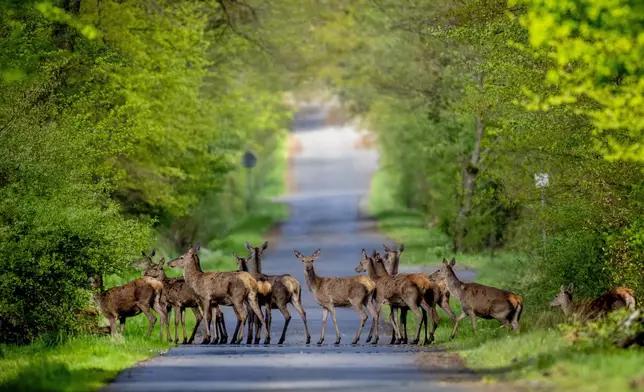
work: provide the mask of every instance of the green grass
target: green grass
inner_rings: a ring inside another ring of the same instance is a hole
[[[159,339],[159,322],[157,322],[151,338],[145,337],[149,323],[144,314],[127,319],[124,336],[111,337],[107,336],[81,335],[64,339],[44,339],[26,346],[14,346],[0,345],[0,391],[85,391],[96,390],[115,378],[119,372],[141,361],[155,356],[174,345]],[[243,244],[247,241],[256,246],[264,241],[263,235],[277,222],[284,219],[288,214],[287,206],[270,202],[270,197],[283,192],[286,166],[286,144],[282,142],[273,158],[261,191],[256,197],[253,211],[230,225],[230,229],[220,238],[213,239],[207,244],[202,244],[201,261],[203,270],[236,270],[237,266],[232,256],[232,251],[244,255],[248,253]],[[105,287],[110,287],[128,282],[141,276],[143,272],[133,269],[120,274],[105,276]],[[157,259],[164,256],[168,261],[180,254],[161,239],[157,246]],[[186,328],[189,335],[196,321],[189,310],[186,314]],[[182,270],[166,268],[168,276],[181,276]],[[171,320],[172,337],[174,337],[174,320]]]
[[[113,378],[122,370],[131,366],[140,361],[148,358],[168,349],[169,344],[130,333],[123,337],[112,338],[108,336],[80,336],[71,338],[63,342],[50,344],[40,341],[27,346],[0,346],[0,391],[81,391],[96,390]]]
[[[550,310],[545,303],[535,300],[531,294],[538,279],[529,269],[531,260],[528,256],[501,252],[493,254],[453,254],[450,250],[447,237],[435,228],[427,226],[422,215],[398,206],[387,191],[385,174],[381,172],[374,177],[369,208],[378,221],[380,230],[394,240],[405,244],[405,251],[401,257],[401,264],[426,265],[437,265],[444,258],[456,257],[457,266],[475,268],[477,273],[477,282],[515,291],[523,296],[525,309],[521,321],[522,329],[519,335],[500,328],[500,324],[493,320],[477,319],[478,334],[474,334],[469,317],[460,322],[457,336],[453,341],[449,341],[452,325],[446,314],[439,310],[441,322],[435,338],[438,346],[457,353],[463,357],[469,367],[474,369],[486,378],[510,380],[526,386],[569,391],[613,391],[632,390],[628,384],[639,379],[640,389],[644,390],[644,351],[640,349],[622,350],[599,345],[591,348],[583,345],[567,343],[557,328],[557,324],[563,321],[561,314]],[[457,315],[461,313],[460,304],[452,298],[451,305]],[[409,332],[413,331],[415,321],[410,319]]]

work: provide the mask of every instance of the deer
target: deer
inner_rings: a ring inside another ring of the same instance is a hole
[[[360,273],[366,271],[369,278],[376,283],[375,305],[376,313],[379,313],[382,305],[387,304],[393,307],[405,307],[412,310],[417,317],[418,322],[416,336],[412,344],[417,344],[420,340],[420,333],[423,319],[427,315],[418,308],[420,307],[426,312],[432,310],[433,297],[432,285],[428,278],[420,274],[405,274],[389,275],[379,254],[374,250],[372,256],[368,256],[366,251],[362,248],[362,259],[354,271]],[[396,318],[392,318],[394,333],[398,338],[402,339],[402,335]],[[375,335],[373,344],[377,344],[379,337],[378,327],[373,319],[371,331],[375,329]],[[437,323],[435,322],[430,335],[430,340],[426,338],[425,343],[433,341]],[[429,291],[430,296],[426,296]]]
[[[625,307],[632,311],[636,309],[636,302],[633,290],[625,287],[617,287],[604,293],[598,297],[592,300],[583,302],[573,301],[572,295],[573,291],[573,284],[571,282],[566,288],[563,284],[553,300],[548,304],[553,307],[560,307],[566,317],[577,317],[585,321],[591,321],[602,317],[611,312]]]
[[[190,247],[187,252],[168,263],[170,268],[182,268],[185,280],[195,292],[201,301],[206,323],[206,331],[201,344],[218,344],[217,327],[213,331],[213,338],[210,342],[210,327],[211,319],[216,327],[219,310],[219,305],[232,305],[237,317],[237,323],[233,335],[232,342],[239,345],[243,339],[243,326],[247,318],[247,312],[243,304],[247,303],[263,325],[266,335],[265,344],[270,344],[270,338],[264,318],[259,307],[257,298],[259,289],[257,281],[247,272],[202,272],[198,253],[201,245],[197,244]]]
[[[301,285],[296,278],[289,274],[275,275],[270,275],[262,274],[261,262],[261,258],[268,245],[267,241],[260,247],[254,247],[245,241],[245,246],[250,252],[249,257],[245,259],[236,257],[240,270],[248,271],[248,262],[250,261],[253,269],[252,274],[256,279],[260,276],[270,282],[272,287],[272,293],[270,305],[271,309],[278,309],[284,317],[285,323],[278,344],[284,343],[287,330],[291,317],[287,306],[290,302],[299,314],[303,321],[306,333],[306,344],[310,344],[311,337],[307,322],[307,317],[304,309],[301,304]],[[268,318],[266,316],[269,331],[271,324],[270,310]],[[251,334],[249,326],[249,335]]]
[[[113,287],[107,290],[103,290],[103,280],[101,274],[91,278],[92,288],[96,291],[93,298],[101,313],[108,319],[110,326],[110,332],[112,336],[116,335],[116,322],[118,318],[120,325],[120,333],[124,334],[126,319],[137,315],[141,313],[145,314],[149,321],[148,337],[150,337],[157,319],[150,309],[154,309],[160,315],[160,340],[163,340],[163,325],[167,325],[167,318],[166,305],[163,299],[163,283],[149,276],[145,276],[129,282],[123,285]],[[170,331],[166,329],[168,340],[170,340]]]
[[[435,272],[427,277],[435,284],[433,288],[434,310],[437,304],[446,312],[453,324],[457,318],[449,304],[450,293],[444,282],[437,277],[438,271]],[[398,250],[389,248],[383,243],[383,248],[385,252],[386,256],[384,260],[387,271],[390,275],[398,274],[398,269],[401,255],[404,250],[404,244],[401,243]],[[408,307],[400,307],[400,323],[402,326],[402,343],[406,344],[408,340],[407,337],[407,315]],[[433,311],[432,316],[435,323],[439,323],[440,319],[437,312]],[[391,317],[396,317],[397,309],[392,309]],[[390,344],[396,343],[396,337],[392,333],[392,339]],[[427,321],[426,314],[423,317],[423,323]],[[427,325],[425,325],[425,333],[427,333]]]
[[[454,257],[449,263],[444,257],[440,266],[438,275],[445,283],[451,295],[457,298],[460,303],[462,308],[462,312],[455,321],[451,335],[451,339],[454,339],[458,328],[459,321],[468,316],[470,316],[474,332],[477,333],[476,318],[479,317],[486,319],[494,319],[502,323],[504,327],[509,327],[518,332],[520,328],[520,317],[523,310],[523,302],[521,296],[508,291],[476,283],[464,283],[457,278],[453,270],[456,261]]]
[[[168,314],[168,327],[169,329],[170,311],[174,308],[175,320],[175,343],[179,343],[179,322],[181,322],[183,334],[183,344],[188,344],[193,342],[200,323],[203,317],[199,307],[199,298],[194,291],[186,282],[184,278],[169,278],[165,273],[164,267],[165,263],[165,258],[161,259],[158,264],[153,262],[152,258],[142,252],[144,258],[142,259],[143,263],[139,263],[138,267],[144,270],[144,276],[149,276],[163,283],[164,289],[163,294],[166,304],[166,310]],[[190,308],[194,314],[196,322],[189,339],[187,338],[185,322],[185,312],[186,308]],[[223,315],[218,315],[218,317],[223,317]]]
[[[321,336],[317,344],[321,346],[325,337],[325,326],[329,312],[333,321],[336,333],[336,339],[335,344],[339,344],[341,339],[340,331],[337,323],[335,307],[353,307],[362,320],[352,344],[357,344],[368,317],[364,309],[365,305],[377,324],[378,320],[378,315],[372,303],[376,285],[371,279],[365,276],[335,277],[321,277],[316,274],[313,261],[320,255],[321,250],[317,249],[309,258],[294,249],[295,256],[302,261],[304,266],[305,278],[308,288],[313,294],[317,302],[323,308],[322,319]]]

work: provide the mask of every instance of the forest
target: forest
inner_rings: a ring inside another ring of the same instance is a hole
[[[173,255],[195,242],[223,238],[252,212],[246,210],[246,174],[238,163],[246,149],[256,153],[259,164],[253,173],[254,193],[272,192],[268,177],[284,147],[293,109],[286,97],[323,88],[340,98],[345,111],[373,132],[380,155],[380,170],[373,184],[388,196],[373,212],[377,215],[400,209],[420,216],[423,227],[440,233],[446,244],[423,247],[424,263],[438,263],[447,254],[518,254],[513,282],[534,307],[545,307],[561,284],[575,281],[575,296],[592,297],[620,284],[633,288],[638,298],[644,297],[644,3],[634,0],[369,0],[182,0],[0,0],[0,342],[25,344],[47,335],[64,336],[82,333],[87,326],[78,322],[79,310],[89,306],[89,278],[96,275],[128,275],[141,251],[158,245]],[[257,197],[256,211],[268,208],[266,199]]]

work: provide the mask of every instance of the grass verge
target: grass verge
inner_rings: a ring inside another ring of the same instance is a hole
[[[547,309],[546,304],[535,301],[529,294],[537,280],[528,256],[505,253],[491,254],[456,254],[457,265],[476,268],[477,282],[511,290],[523,295],[525,310],[521,319],[522,331],[517,335],[500,328],[499,323],[493,320],[477,320],[478,334],[474,334],[469,318],[462,320],[455,340],[449,341],[452,325],[446,315],[440,310],[441,323],[436,335],[436,341],[439,346],[462,355],[468,365],[489,380],[510,380],[531,388],[571,391],[609,391],[644,390],[644,350],[635,348],[623,350],[600,344],[591,345],[571,344],[560,334],[557,324],[563,321],[560,314]],[[445,257],[455,256],[450,252],[447,237],[436,229],[428,226],[420,213],[398,207],[388,192],[386,174],[380,171],[374,176],[370,201],[371,214],[378,220],[380,230],[394,240],[405,244],[405,251],[401,258],[401,264],[436,265]],[[452,307],[457,315],[461,312],[460,306],[456,300],[452,300]]]

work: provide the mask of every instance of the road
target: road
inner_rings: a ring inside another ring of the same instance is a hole
[[[381,345],[349,345],[360,323],[353,309],[338,309],[337,317],[342,336],[341,345],[333,345],[335,333],[330,316],[326,330],[326,342],[321,346],[304,344],[305,337],[303,324],[295,310],[291,309],[292,318],[285,345],[255,346],[181,346],[172,349],[165,355],[143,363],[121,374],[105,391],[243,391],[266,390],[293,391],[329,391],[367,389],[373,392],[404,389],[408,391],[462,391],[458,384],[441,383],[441,379],[463,372],[462,368],[442,368],[431,371],[417,367],[417,361],[421,352],[432,354],[432,348],[388,346],[389,336],[381,336]],[[321,325],[321,310],[306,287],[303,265],[293,254],[293,248],[308,256],[320,247],[322,253],[316,261],[316,273],[321,276],[338,276],[355,275],[353,271],[360,259],[361,249],[382,249],[382,244],[394,245],[388,239],[375,232],[373,222],[366,218],[359,207],[368,191],[371,177],[377,168],[377,151],[353,147],[360,136],[353,127],[326,127],[324,110],[314,110],[296,117],[294,126],[301,148],[292,163],[293,192],[281,199],[290,204],[290,217],[281,227],[279,238],[271,243],[263,258],[264,273],[292,273],[303,285],[302,301],[307,313],[313,343],[318,341]],[[273,311],[272,341],[277,343],[284,319],[279,312]],[[233,330],[234,316],[225,309],[229,331]],[[361,339],[362,344],[368,332],[366,327]]]

